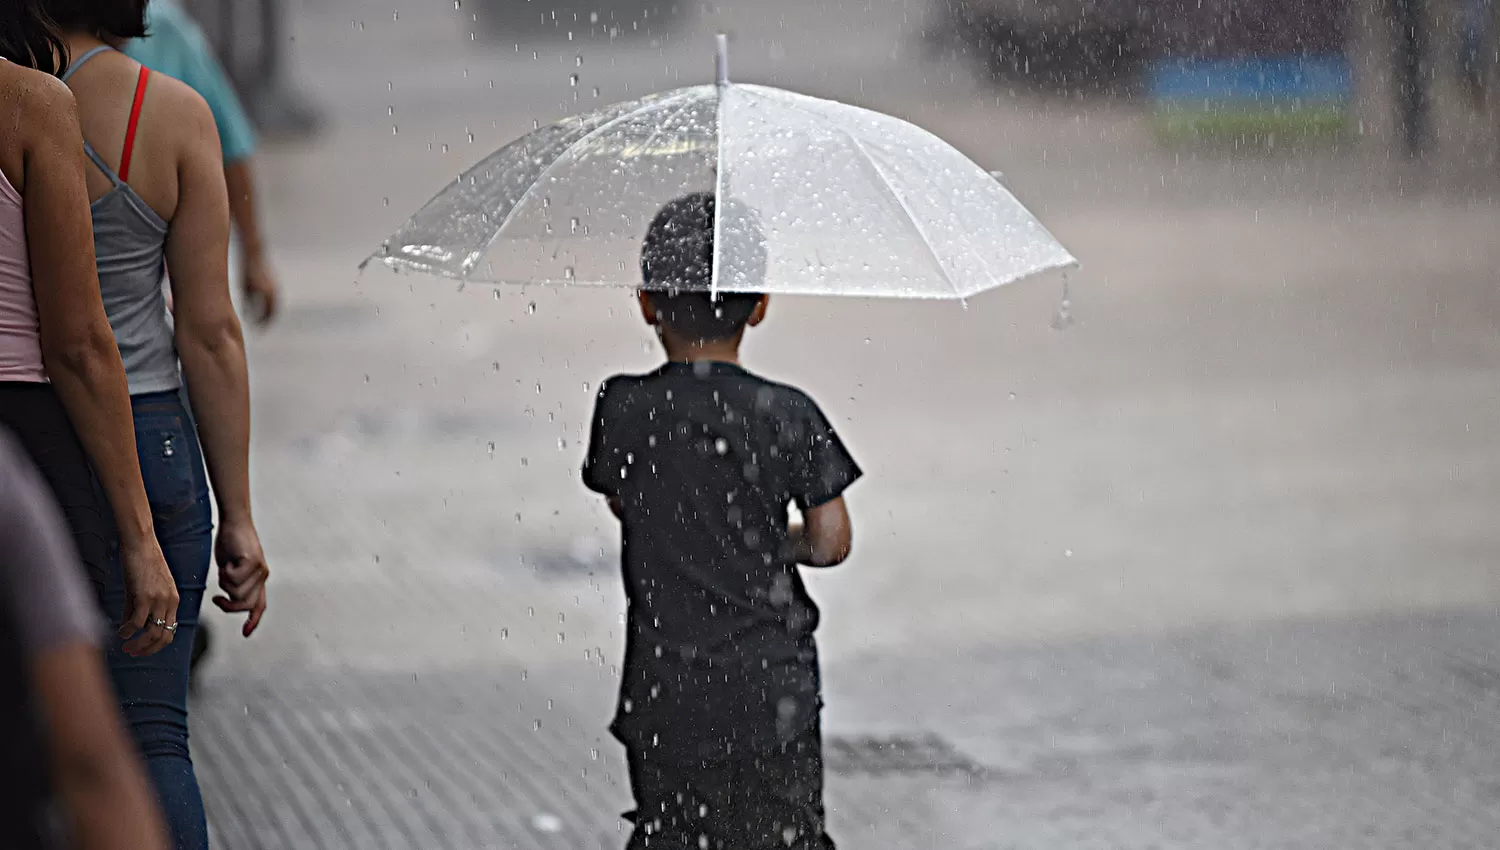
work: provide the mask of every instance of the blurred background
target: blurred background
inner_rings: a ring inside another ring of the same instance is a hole
[[[193,743],[220,847],[622,847],[627,791],[618,749],[604,730],[613,710],[623,606],[614,520],[577,482],[588,418],[599,380],[660,359],[628,292],[473,287],[356,268],[405,217],[476,160],[539,124],[654,91],[712,81],[715,32],[730,34],[734,76],[891,112],[941,135],[1005,181],[1083,262],[1069,280],[1074,326],[1053,330],[1062,283],[1032,280],[958,305],[780,298],[746,346],[751,368],[801,384],[822,402],[869,475],[849,495],[857,536],[850,564],[819,576],[834,837],[859,848],[1493,847],[1500,824],[1500,522],[1500,116],[1497,9],[1487,0],[484,0],[199,0],[194,5],[270,140],[259,165],[287,305],[278,325],[252,339],[257,513],[275,573],[270,619],[244,644],[228,625],[199,681]]]

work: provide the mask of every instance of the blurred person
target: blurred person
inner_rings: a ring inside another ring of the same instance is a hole
[[[62,70],[63,46],[37,0],[13,0],[0,6],[0,124],[10,130],[0,136],[0,424],[10,428],[42,473],[65,516],[85,571],[101,597],[107,578],[128,589],[129,602],[120,613],[121,652],[135,656],[150,655],[173,643],[178,595],[157,539],[140,469],[124,369],[102,303],[96,274],[78,116],[70,90],[51,75]]]
[[[826,850],[834,846],[825,829],[820,674],[814,632],[820,615],[801,579],[797,566],[832,567],[844,561],[852,546],[850,521],[842,494],[862,473],[815,402],[801,390],[761,378],[740,366],[739,348],[746,329],[763,321],[769,300],[761,294],[708,295],[714,256],[715,196],[701,193],[672,201],[652,222],[642,252],[641,314],[658,331],[668,362],[650,374],[611,378],[600,388],[583,475],[586,487],[605,496],[623,529],[622,565],[628,603],[626,650],[618,708],[612,731],[625,746],[635,806],[629,849]],[[788,509],[795,502],[804,522],[789,524]]]
[[[7,793],[0,796],[0,846],[14,850],[151,850],[166,847],[165,830],[138,758],[124,732],[99,652],[100,620],[58,510],[40,476],[8,434],[0,429],[0,622],[0,715],[7,731],[0,739],[0,762],[7,778]]]
[[[1461,78],[1472,101],[1482,107],[1486,97],[1486,82],[1489,70],[1495,59],[1497,48],[1492,42],[1495,14],[1493,0],[1461,0],[1460,43],[1460,68]]]
[[[256,140],[252,126],[233,87],[204,32],[176,0],[149,0],[146,9],[146,37],[131,40],[124,48],[127,55],[156,72],[172,77],[189,85],[207,102],[219,133],[232,219],[239,236],[241,284],[259,325],[266,325],[274,318],[278,304],[279,285],[271,268],[259,220],[253,165]]]
[[[85,152],[94,165],[87,172],[99,282],[128,378],[142,470],[159,537],[181,597],[178,619],[184,639],[151,660],[110,653],[110,670],[178,848],[194,850],[208,846],[205,814],[189,751],[187,703],[192,643],[211,560],[218,559],[221,594],[213,600],[222,610],[247,614],[242,635],[253,635],[265,611],[268,570],[251,511],[248,463],[250,424],[248,381],[242,333],[228,286],[230,215],[218,134],[208,104],[185,83],[153,72],[118,51],[125,42],[145,35],[144,0],[44,0],[44,7],[62,30],[72,62],[63,77],[77,98]],[[107,611],[122,604],[123,588],[106,586]],[[162,280],[169,280],[175,308],[169,317]],[[220,527],[215,541],[210,493],[217,501]]]

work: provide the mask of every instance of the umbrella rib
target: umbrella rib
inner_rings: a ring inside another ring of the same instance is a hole
[[[688,89],[675,96],[665,98],[645,108],[628,112],[608,121],[589,131],[568,146],[544,168],[525,190],[503,219],[493,235],[485,244],[483,251],[488,251],[513,218],[516,213],[533,194],[536,189],[557,166],[583,145],[601,133],[629,119],[654,112],[692,96],[694,92]]]
[[[879,179],[879,184],[901,207],[903,212],[920,239],[923,245],[957,298],[964,298],[963,294],[943,263],[922,225],[905,199],[892,185],[884,171],[857,137],[845,129],[835,126],[836,130],[845,136],[853,145],[863,159],[875,173]]]
[[[797,110],[823,124],[842,135],[851,143],[864,161],[875,174],[882,189],[899,204],[908,221],[917,234],[927,252],[935,263],[944,280],[953,291],[954,297],[961,298],[965,297],[957,284],[952,278],[905,198],[894,188],[883,170],[856,136],[846,129],[835,124],[826,117],[804,108],[794,101],[775,99],[785,107]],[[752,95],[761,96],[756,92],[751,92]]]

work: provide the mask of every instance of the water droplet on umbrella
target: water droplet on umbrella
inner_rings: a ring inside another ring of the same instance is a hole
[[[564,276],[566,281],[574,281],[576,278],[576,272],[573,266],[569,266],[564,269]]]

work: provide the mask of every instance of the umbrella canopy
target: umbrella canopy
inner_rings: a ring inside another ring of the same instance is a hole
[[[534,131],[481,161],[423,207],[369,259],[394,267],[469,281],[640,286],[639,251],[647,227],[662,204],[692,191],[717,193],[714,286],[717,291],[960,299],[1076,261],[997,179],[937,137],[905,121],[868,110],[773,88],[720,82],[622,103]]]

